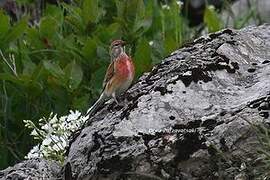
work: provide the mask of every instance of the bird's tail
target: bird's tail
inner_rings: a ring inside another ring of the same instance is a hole
[[[99,98],[94,104],[91,108],[89,108],[85,116],[89,115],[90,116],[103,104],[106,100],[106,95],[103,93],[102,93]]]

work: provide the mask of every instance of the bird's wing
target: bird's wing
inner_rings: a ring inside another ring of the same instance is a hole
[[[103,81],[103,87],[104,89],[109,80],[113,77],[114,73],[114,61],[112,61],[112,62],[109,66],[106,72],[106,74]]]

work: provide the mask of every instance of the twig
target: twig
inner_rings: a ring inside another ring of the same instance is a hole
[[[3,54],[2,50],[0,50],[0,54],[2,57],[2,58],[4,61],[9,67],[16,77],[18,77],[16,70],[16,67],[15,60],[14,56],[10,55],[10,58],[12,62],[12,65],[10,64]]]

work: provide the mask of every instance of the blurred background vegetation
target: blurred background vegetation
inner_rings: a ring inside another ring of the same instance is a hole
[[[204,1],[148,0],[76,0],[70,1],[36,0],[0,0],[0,97],[1,101],[0,108],[0,169],[21,161],[36,142],[33,141],[23,123],[23,119],[30,119],[35,122],[42,117],[47,117],[53,112],[62,115],[68,114],[69,110],[75,110],[85,111],[94,101],[99,96],[105,71],[110,61],[108,50],[109,45],[112,40],[121,38],[128,42],[128,53],[133,57],[136,67],[136,77],[139,77],[142,73],[150,70],[154,64],[158,63],[173,51],[179,48],[186,42],[194,38],[209,32],[214,32],[230,25],[236,28],[240,28],[248,24],[252,20],[257,24],[263,23],[256,10],[256,4],[251,4],[251,8],[247,8],[243,16],[236,16],[231,8],[232,1],[220,1],[214,0]],[[229,18],[233,17],[230,23]]]

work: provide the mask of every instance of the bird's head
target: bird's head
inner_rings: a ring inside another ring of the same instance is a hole
[[[110,48],[110,52],[112,59],[114,59],[118,57],[121,53],[125,52],[125,46],[126,42],[122,40],[114,40],[111,44]]]

